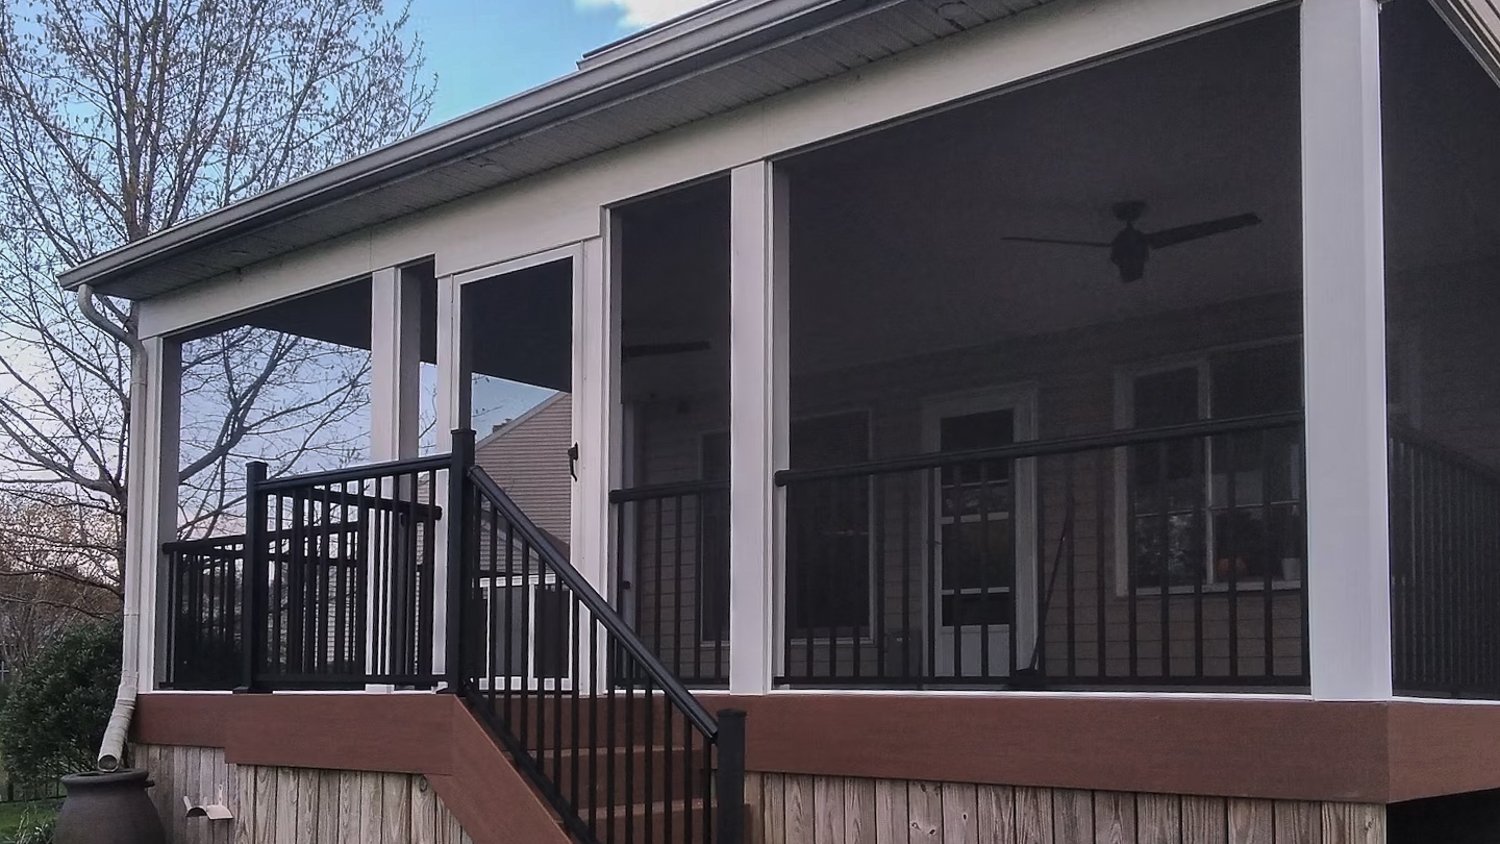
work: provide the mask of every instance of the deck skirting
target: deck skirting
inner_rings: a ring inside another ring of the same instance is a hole
[[[148,769],[155,784],[149,791],[172,844],[230,844],[253,841],[268,844],[338,844],[357,841],[363,844],[474,844],[424,775],[415,774],[246,765],[227,762],[222,748],[134,744],[133,765]],[[231,810],[234,819],[217,821],[185,815],[184,796],[196,804],[221,803]]]
[[[756,834],[750,840],[767,844],[861,844],[867,842],[910,844],[1167,844],[1386,844],[1386,806],[1374,804],[1244,799],[819,776],[765,774],[752,776],[746,790]]]

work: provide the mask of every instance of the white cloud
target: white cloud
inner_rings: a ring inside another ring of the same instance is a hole
[[[576,0],[577,5],[582,8],[617,8],[623,13],[620,22],[622,26],[634,28],[654,24],[691,10],[708,4],[709,0]]]

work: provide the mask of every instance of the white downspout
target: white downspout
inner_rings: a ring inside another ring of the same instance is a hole
[[[119,768],[135,706],[138,686],[140,571],[141,554],[131,556],[128,551],[122,586],[124,595],[121,670],[116,700],[97,757],[97,767],[103,771],[113,771]],[[93,300],[94,292],[90,285],[84,283],[77,291],[78,306],[88,320],[128,347],[131,354],[131,372],[129,393],[131,430],[127,453],[125,474],[127,486],[140,476],[141,450],[135,442],[139,428],[145,418],[146,386],[146,355],[144,346],[138,339],[99,312]],[[139,525],[139,502],[128,501],[126,548],[139,539],[139,530],[132,535],[131,525]]]

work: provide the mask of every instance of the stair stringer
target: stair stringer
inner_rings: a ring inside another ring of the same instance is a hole
[[[456,696],[446,696],[453,708],[451,727],[452,760],[448,774],[427,775],[438,795],[475,844],[569,844],[570,840],[552,813],[470,709]]]

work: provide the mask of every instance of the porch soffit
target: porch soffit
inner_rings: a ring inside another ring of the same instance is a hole
[[[588,54],[574,73],[386,147],[96,257],[60,275],[67,289],[88,283],[109,294],[132,299],[149,298],[286,253],[520,179],[814,82],[986,23],[1006,18],[1055,0],[966,0],[957,6],[932,0],[727,0]]]

